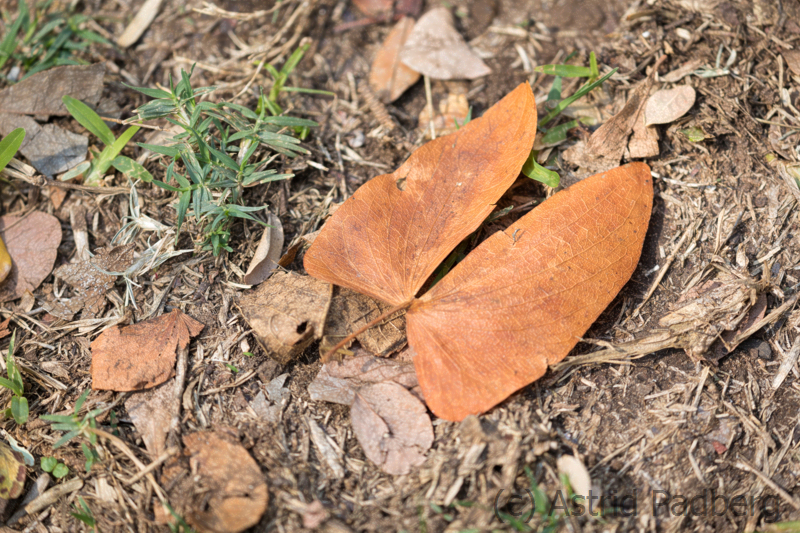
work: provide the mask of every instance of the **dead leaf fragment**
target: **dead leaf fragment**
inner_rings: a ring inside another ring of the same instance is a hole
[[[172,407],[174,388],[174,379],[150,390],[132,394],[125,402],[125,406],[135,427],[141,436],[150,455],[154,459],[160,456],[166,449],[166,441],[172,417]]]
[[[394,475],[404,475],[410,472],[411,468],[422,464],[425,459],[425,454],[432,444],[434,436],[431,422],[424,405],[403,387],[395,383],[379,383],[362,387],[357,393],[351,408],[351,417],[353,430],[367,457],[385,472]]]
[[[649,167],[642,163],[633,163],[586,179],[556,194],[505,230],[490,236],[429,291],[413,303],[407,314],[408,341],[418,354],[413,360],[427,405],[440,418],[459,421],[469,414],[481,414],[544,374],[548,365],[562,360],[630,278],[638,262],[650,218],[653,190]]]
[[[422,146],[395,172],[374,178],[359,188],[325,224],[304,258],[305,268],[311,275],[394,305],[410,302],[428,278],[458,243],[475,230],[493,210],[496,202],[516,179],[533,145],[536,129],[536,108],[530,85],[525,82],[492,107],[480,118],[471,121],[452,135],[441,137]]]
[[[25,217],[11,216],[0,217],[0,237],[4,242],[12,262],[12,268],[8,277],[0,286],[0,302],[5,302],[22,297],[28,291],[33,292],[51,272],[57,256],[58,247],[62,238],[60,221],[53,216],[39,211],[34,211]]]
[[[284,241],[284,237],[283,228],[279,218],[269,211],[267,217],[267,223],[269,226],[264,228],[261,239],[243,280],[246,285],[256,285],[267,279],[278,265],[280,259]]]
[[[4,322],[0,322],[0,339],[4,338],[10,335],[11,333],[9,329],[10,318],[8,318],[3,321]]]
[[[690,74],[701,67],[704,63],[703,59],[698,58],[686,62],[679,67],[665,75],[660,77],[663,82],[674,83],[681,80],[684,77]]]
[[[456,132],[466,121],[470,108],[465,94],[455,94],[449,93],[446,99],[442,99],[439,103],[439,111],[434,113],[433,121],[435,130],[437,135],[445,135]],[[431,114],[427,105],[421,112],[418,119],[418,128],[430,137],[430,128]]]
[[[97,104],[102,96],[103,79],[106,69],[104,62],[86,66],[78,66],[72,65],[55,67],[35,74],[0,91],[0,114],[28,115],[47,116],[51,115],[64,116],[70,115],[61,99],[66,94],[91,106]]]
[[[391,382],[410,390],[418,386],[417,378],[412,363],[368,356],[361,356],[347,359],[341,362],[334,361],[324,364],[316,377],[307,388],[312,401],[326,401],[350,406],[355,399],[356,393],[360,388],[369,384]]]
[[[185,519],[192,526],[203,532],[224,533],[237,533],[257,524],[266,509],[268,501],[267,485],[258,465],[244,448],[232,438],[217,432],[200,432],[185,436],[183,440],[190,458],[192,485],[195,493],[192,501],[185,513]]]
[[[290,272],[275,272],[266,282],[261,284],[256,290],[242,297],[239,305],[245,319],[252,328],[259,342],[270,356],[281,364],[286,364],[299,355],[312,342],[321,337],[332,296],[332,286],[308,276],[303,276]]]
[[[64,129],[54,124],[47,124],[41,125],[31,117],[5,113],[0,113],[0,133],[4,136],[17,127],[23,127],[26,131],[26,136],[19,150],[40,173],[51,177],[64,172],[83,162],[86,158],[88,150],[88,138]]]
[[[650,126],[656,124],[668,124],[678,119],[687,113],[694,104],[696,96],[694,88],[688,85],[682,85],[671,89],[660,90],[653,94],[647,101],[645,108],[645,125]]]
[[[91,343],[92,359],[92,389],[97,390],[132,391],[154,387],[164,382],[173,376],[177,355],[177,350],[186,348],[191,338],[199,334],[204,325],[174,308],[170,313],[126,327],[115,326],[105,331]]]
[[[117,40],[117,44],[122,48],[126,48],[134,44],[148,28],[157,15],[163,0],[147,0],[139,9],[134,17],[126,28],[121,36]]]
[[[658,131],[655,126],[647,126],[644,121],[644,117],[640,114],[634,125],[633,134],[628,144],[630,159],[656,157],[660,152],[658,141],[659,137]]]
[[[800,76],[800,51],[796,50],[783,50],[781,53],[790,71],[795,75]]]
[[[455,28],[453,17],[449,9],[441,7],[430,10],[419,19],[410,33],[400,54],[400,60],[410,68],[434,79],[475,79],[487,75],[492,72],[479,56],[474,53]]]
[[[392,102],[398,98],[420,78],[420,74],[400,61],[399,55],[402,48],[414,26],[414,20],[409,17],[403,17],[394,27],[387,36],[377,53],[371,67],[369,79],[369,83],[378,98],[385,103]]]
[[[96,255],[89,260],[63,265],[54,271],[54,275],[62,279],[76,290],[77,295],[67,301],[59,302],[47,302],[45,306],[49,312],[61,317],[60,313],[75,313],[85,307],[83,318],[94,318],[104,309],[106,292],[113,288],[117,276],[110,273],[124,272],[133,262],[133,254],[135,245],[132,243],[111,248],[104,248],[96,250]]]
[[[380,301],[358,293],[345,287],[339,287],[335,289],[325,326],[325,333],[320,344],[320,353],[324,354],[344,338],[389,310],[391,306]],[[402,347],[406,340],[405,327],[405,319],[402,315],[374,326],[355,337],[366,350],[377,356],[385,356]]]
[[[394,0],[353,0],[353,5],[366,16],[371,17],[380,17],[389,15],[392,11]]]

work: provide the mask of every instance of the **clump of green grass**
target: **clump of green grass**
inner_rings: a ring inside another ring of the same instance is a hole
[[[86,50],[93,42],[108,46],[114,45],[98,33],[86,28],[89,17],[75,12],[77,3],[72,1],[65,10],[52,0],[43,1],[31,11],[25,0],[18,0],[18,9],[15,19],[7,12],[1,14],[7,30],[0,44],[0,70],[8,80],[7,66],[18,67],[19,71],[11,81],[17,81],[54,66],[88,64],[79,58],[79,53]]]

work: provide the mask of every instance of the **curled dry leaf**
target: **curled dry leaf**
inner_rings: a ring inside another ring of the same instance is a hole
[[[491,71],[481,58],[474,53],[455,28],[452,14],[448,8],[435,8],[424,14],[414,26],[400,54],[400,58],[403,63],[414,70],[435,79],[474,79],[488,75]]]
[[[289,272],[276,272],[268,281],[262,284],[254,291],[242,297],[239,305],[245,319],[253,330],[258,341],[270,356],[281,364],[286,364],[302,353],[307,346],[321,337],[332,296],[332,286],[308,276],[302,276]]]
[[[503,231],[490,236],[407,311],[408,340],[417,352],[414,363],[426,403],[437,416],[453,421],[485,411],[543,375],[549,365],[562,360],[629,279],[638,263],[650,216],[653,194],[649,167],[642,163],[632,163],[584,180],[560,192]]]
[[[347,359],[341,362],[334,361],[324,364],[317,376],[308,387],[308,392],[312,400],[351,405],[355,399],[356,392],[362,387],[370,384],[392,382],[410,390],[418,387],[418,383],[414,368],[411,363],[389,359],[366,356],[360,356]]]
[[[491,108],[480,118],[472,121],[452,135],[438,138],[422,146],[394,173],[378,176],[360,187],[326,223],[304,258],[305,269],[313,276],[360,292],[394,305],[409,303],[434,270],[461,241],[478,227],[492,211],[496,202],[516,179],[532,147],[536,130],[536,108],[530,85],[525,82]]]
[[[400,61],[400,52],[414,26],[414,20],[409,17],[403,17],[394,27],[387,36],[377,53],[371,67],[369,79],[369,83],[372,89],[381,100],[386,103],[392,102],[398,98],[420,78],[420,74]]]
[[[264,228],[262,236],[253,258],[244,277],[244,283],[248,285],[256,285],[266,280],[277,266],[281,258],[281,253],[284,242],[284,237],[283,228],[279,218],[271,212],[268,212],[267,222],[269,226]]]
[[[132,394],[125,402],[125,406],[135,427],[141,436],[150,455],[154,459],[160,456],[166,449],[166,441],[172,417],[173,396],[174,390],[174,379],[147,391]]]
[[[560,474],[565,475],[568,479],[571,487],[574,494],[581,496],[588,500],[589,492],[592,488],[591,479],[589,472],[585,465],[576,457],[569,455],[563,455],[557,459],[557,467]]]
[[[653,94],[647,101],[645,108],[645,124],[648,126],[656,124],[668,124],[678,119],[688,112],[694,104],[696,96],[694,88],[688,85],[683,85],[670,89],[660,90]]]
[[[257,524],[266,509],[268,501],[268,492],[266,483],[258,465],[244,448],[230,436],[217,432],[200,432],[188,435],[183,439],[189,459],[192,474],[190,482],[194,495],[185,512],[184,518],[192,526],[200,531],[218,533],[237,533]]]
[[[325,333],[320,344],[320,353],[324,354],[344,338],[390,309],[390,305],[343,287],[338,287],[335,292],[325,324]],[[374,326],[355,337],[366,350],[377,356],[385,356],[401,348],[406,340],[405,319],[402,315]]]
[[[4,241],[12,263],[11,271],[6,280],[0,284],[0,303],[20,298],[28,291],[33,292],[51,272],[57,256],[58,247],[62,238],[60,222],[54,216],[38,211],[34,211],[25,217],[9,216],[0,217],[0,237]]]
[[[70,316],[85,308],[83,318],[94,318],[104,309],[106,292],[113,288],[117,276],[111,273],[125,272],[133,262],[133,253],[136,246],[132,243],[109,248],[96,249],[96,255],[88,260],[64,265],[55,270],[54,276],[61,279],[74,288],[77,294],[70,299],[62,302],[56,301],[46,302],[44,306],[51,314],[64,317]]]
[[[154,387],[173,377],[177,354],[177,350],[186,348],[191,338],[199,334],[204,325],[175,308],[170,313],[126,327],[115,326],[105,331],[91,343],[92,359],[92,389],[97,390],[132,391]]]
[[[367,457],[384,471],[393,475],[404,475],[410,472],[411,468],[422,464],[425,459],[425,453],[432,445],[434,436],[431,422],[424,405],[402,386],[395,383],[385,382],[365,386],[359,389],[351,408],[351,417],[353,430]]]

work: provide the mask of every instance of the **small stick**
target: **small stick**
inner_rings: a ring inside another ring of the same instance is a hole
[[[406,302],[398,305],[388,310],[372,321],[346,337],[321,357],[323,363],[329,362],[333,355],[346,344],[351,341],[357,336],[398,312],[406,309],[411,306],[413,300]]]
[[[427,104],[430,119],[429,123],[431,135],[431,140],[436,140],[436,134],[434,124],[434,111],[432,101],[430,81],[429,77],[426,74],[424,77],[424,82]]]

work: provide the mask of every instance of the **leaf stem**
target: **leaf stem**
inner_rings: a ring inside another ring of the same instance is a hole
[[[356,331],[346,337],[331,349],[323,355],[321,359],[324,364],[330,361],[334,354],[357,336],[385,320],[397,312],[405,310],[410,307],[414,300],[412,300],[397,305],[388,310]]]

